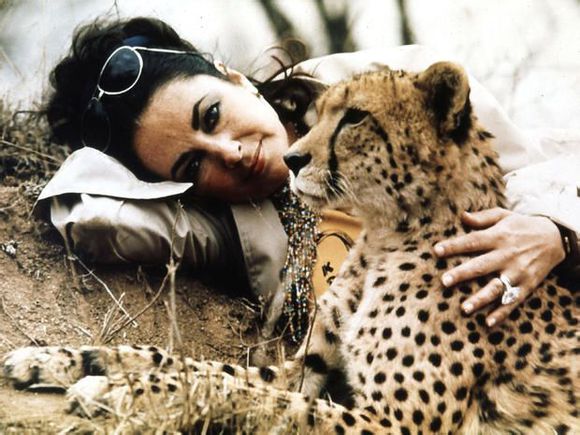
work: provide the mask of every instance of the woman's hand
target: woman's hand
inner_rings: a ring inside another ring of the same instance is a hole
[[[464,213],[461,218],[465,224],[479,230],[435,244],[435,252],[439,257],[478,252],[482,254],[442,274],[442,282],[447,287],[463,281],[493,273],[506,276],[513,286],[520,287],[519,296],[511,303],[500,306],[487,317],[486,322],[490,327],[503,321],[513,309],[525,300],[556,265],[566,257],[559,232],[555,224],[546,217],[521,215],[501,208],[496,208],[473,213]],[[499,278],[494,278],[481,290],[467,299],[462,305],[462,309],[469,314],[484,307],[501,297],[504,287]]]

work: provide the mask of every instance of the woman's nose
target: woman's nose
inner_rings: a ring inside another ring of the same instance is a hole
[[[224,163],[226,167],[231,168],[235,167],[243,158],[243,153],[242,146],[241,142],[233,140],[221,140],[216,145],[216,153],[218,156]]]

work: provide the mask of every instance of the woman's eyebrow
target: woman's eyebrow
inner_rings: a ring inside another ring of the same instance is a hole
[[[206,98],[207,94],[202,97],[195,103],[193,107],[192,120],[192,128],[197,131],[200,127],[199,107],[202,101]]]
[[[186,161],[190,155],[189,151],[181,154],[176,161],[172,167],[170,171],[171,175],[173,181],[177,181],[177,173],[180,168]]]

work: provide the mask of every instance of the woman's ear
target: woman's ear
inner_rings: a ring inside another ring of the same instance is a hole
[[[257,89],[244,74],[234,69],[226,67],[223,62],[216,61],[214,64],[218,71],[225,75],[228,80],[235,85],[239,85],[247,89],[252,93],[259,94]]]

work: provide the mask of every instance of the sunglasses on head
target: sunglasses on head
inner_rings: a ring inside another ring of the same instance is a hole
[[[81,132],[81,139],[84,146],[89,146],[104,151],[108,148],[110,141],[110,123],[109,118],[100,99],[105,95],[112,96],[119,96],[131,90],[138,82],[143,72],[143,59],[140,51],[156,53],[177,54],[187,54],[199,56],[197,52],[124,45],[114,50],[106,60],[100,72],[95,90],[82,117]]]

